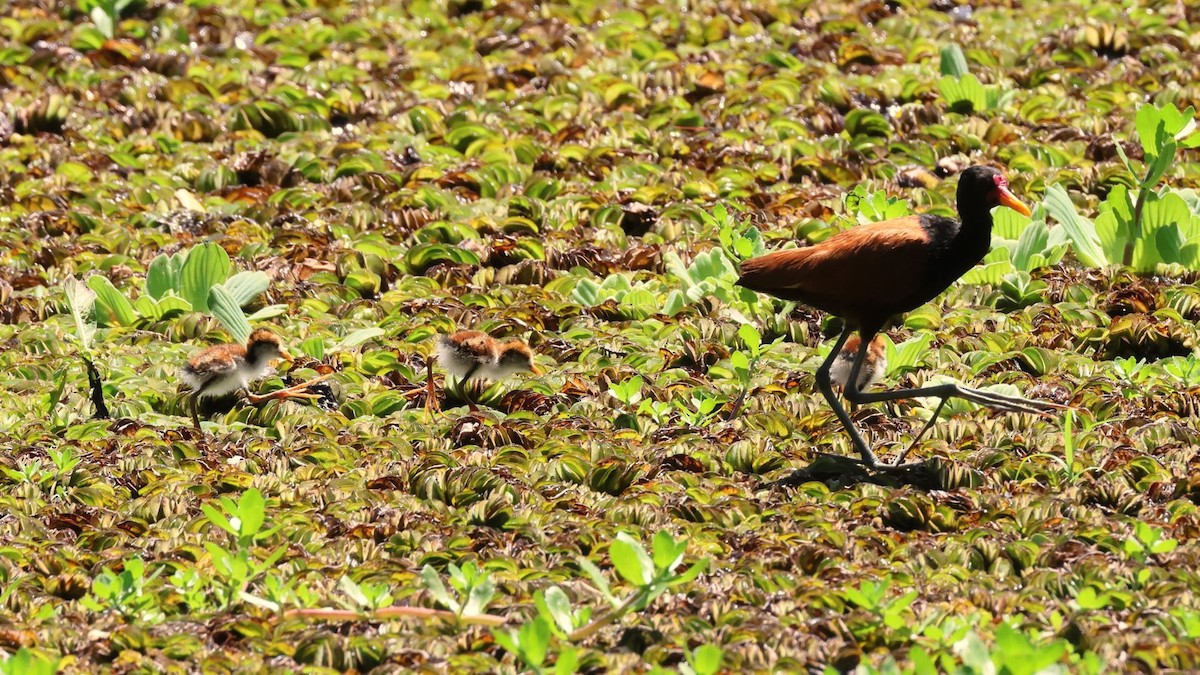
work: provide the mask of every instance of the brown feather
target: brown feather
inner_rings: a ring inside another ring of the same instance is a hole
[[[465,355],[469,355],[481,360],[491,360],[496,358],[498,346],[495,340],[489,335],[480,331],[464,330],[450,335],[448,339],[454,344],[455,349]]]
[[[739,285],[785,299],[798,301],[831,314],[858,321],[881,321],[900,310],[918,290],[930,253],[928,236],[917,215],[859,226],[843,231],[818,244],[804,248],[775,252],[742,262]]]
[[[237,366],[238,360],[246,358],[246,346],[238,344],[221,344],[206,348],[193,356],[188,360],[187,368],[198,374],[217,373],[234,370]]]

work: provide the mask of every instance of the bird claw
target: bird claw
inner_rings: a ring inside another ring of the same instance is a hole
[[[250,403],[255,404],[271,400],[279,400],[301,398],[299,399],[316,400],[321,399],[323,395],[306,391],[310,387],[331,377],[333,373],[325,373],[303,383],[261,395],[247,393],[247,399]]]

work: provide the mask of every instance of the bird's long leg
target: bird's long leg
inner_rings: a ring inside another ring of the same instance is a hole
[[[437,411],[439,407],[434,388],[433,358],[427,358],[426,408],[427,415],[432,419],[433,412]]]
[[[194,392],[190,397],[190,410],[195,429],[200,432],[201,428],[198,413],[198,406],[199,392]]]
[[[433,358],[427,359],[427,376],[426,385],[422,387],[417,387],[402,393],[403,397],[410,398],[415,397],[423,393],[426,395],[425,407],[427,415],[431,415],[440,410],[434,385],[433,362]]]
[[[293,398],[316,399],[320,399],[322,395],[305,391],[309,387],[330,377],[334,373],[326,373],[310,380],[287,388],[278,390],[262,395],[258,395],[248,392],[246,394],[246,399],[251,403],[255,404],[270,400]]]
[[[920,440],[929,429],[935,424],[938,419],[940,414],[948,399],[942,399],[935,409],[932,415],[908,446],[898,457],[895,461],[896,466],[902,464],[907,455],[916,447]]]
[[[459,388],[463,398],[466,401],[471,412],[478,412],[479,408],[473,400],[468,387],[472,377],[480,367],[477,362],[465,373],[463,377],[459,379]]]
[[[932,416],[893,466],[898,466],[928,430],[936,421],[947,400],[953,396],[1003,411],[1047,415],[1053,410],[1066,409],[1062,405],[1020,397],[1003,395],[967,387],[953,383],[916,388],[867,393],[859,390],[852,384],[856,383],[861,359],[857,359],[852,368],[846,394],[848,400],[860,404],[913,398],[934,397],[941,399]]]
[[[848,323],[840,335],[827,358],[819,368],[816,374],[816,382],[818,389],[827,401],[850,437],[855,448],[859,453],[865,466],[873,468],[881,465],[857,429],[854,423],[840,403],[832,388],[830,371],[844,344],[855,329]],[[858,371],[869,347],[871,336],[863,335],[847,387],[847,394],[854,389],[858,375]],[[847,399],[853,401],[848,394]]]
[[[1054,410],[1065,410],[1067,406],[1020,397],[1003,395],[963,386],[955,383],[948,383],[918,388],[875,392],[870,393],[847,389],[847,398],[856,403],[868,403],[913,398],[934,397],[944,399],[956,397],[1006,412],[1016,412],[1045,415]]]

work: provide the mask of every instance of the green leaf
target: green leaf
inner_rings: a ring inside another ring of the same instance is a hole
[[[738,335],[752,355],[758,355],[760,351],[762,340],[761,334],[756,327],[750,324],[741,324],[738,329]]]
[[[195,311],[206,312],[209,307],[210,291],[214,286],[223,282],[229,276],[230,264],[228,254],[217,244],[206,242],[190,250],[180,270],[180,295],[189,302]],[[235,302],[239,308],[240,303]]]
[[[518,638],[520,645],[520,653],[526,664],[536,669],[543,665],[548,650],[551,631],[549,623],[542,616],[538,616],[523,625],[518,629]]]
[[[942,49],[940,55],[940,71],[942,75],[951,76],[955,78],[961,78],[969,73],[969,68],[964,54],[960,46],[955,43],[951,43]]]
[[[146,291],[149,296],[157,300],[178,287],[178,269],[172,266],[171,257],[165,254],[160,254],[153,259],[147,269],[146,286]]]
[[[697,675],[715,675],[720,669],[724,654],[721,648],[712,644],[704,644],[690,652],[684,652],[688,663]]]
[[[462,612],[464,614],[473,615],[483,613],[493,597],[495,589],[495,584],[490,575],[484,573],[483,578],[478,580],[471,588],[465,605]]]
[[[234,342],[244,343],[249,339],[252,329],[239,304],[222,284],[218,284],[210,287],[210,293],[205,303],[206,307],[210,305],[212,313],[229,333]]]
[[[1158,156],[1153,159],[1150,163],[1146,175],[1142,180],[1142,187],[1145,189],[1154,187],[1172,164],[1174,159],[1177,147],[1173,140],[1167,140],[1160,146]]]
[[[946,76],[940,79],[937,84],[939,90],[951,108],[961,112],[978,112],[988,109],[987,93],[980,81],[972,74],[968,73],[960,78]]]
[[[993,211],[993,236],[1010,240],[1018,240],[1025,229],[1032,221],[1032,219],[1012,209],[1004,208]]]
[[[435,600],[443,605],[456,614],[460,612],[461,606],[455,599],[451,597],[436,569],[427,564],[422,569],[421,575],[424,582],[424,587],[428,590]]]
[[[339,580],[338,585],[342,592],[346,595],[357,605],[364,608],[370,608],[371,604],[359,585],[352,580],[349,576],[343,574]]]
[[[1012,272],[1016,269],[1007,259],[974,267],[961,277],[962,283],[972,285],[988,285],[995,286],[999,284],[1004,276]]]
[[[284,304],[273,304],[262,308],[247,317],[247,320],[257,322],[280,316],[287,313],[288,306]]]
[[[378,327],[368,327],[351,332],[336,343],[332,348],[327,351],[330,353],[340,351],[352,348],[367,341],[386,334],[386,331]]]
[[[1024,230],[1012,255],[1012,263],[1017,270],[1032,271],[1034,258],[1042,253],[1048,248],[1049,236],[1049,229],[1044,221],[1039,220],[1032,223]]]
[[[970,632],[964,638],[954,645],[954,650],[962,660],[963,664],[978,673],[993,672],[991,658],[987,648],[976,632]]]
[[[653,561],[640,542],[636,541],[628,533],[620,532],[610,546],[609,552],[613,565],[624,579],[629,583],[639,587],[648,585],[655,575],[655,567]]]
[[[259,490],[254,487],[242,493],[238,501],[238,517],[240,521],[240,535],[252,537],[259,532],[265,520],[265,500]]]
[[[548,617],[564,636],[575,629],[571,605],[566,593],[559,587],[555,585],[548,588],[542,593],[535,594],[535,604],[542,613]]]
[[[94,308],[97,297],[97,293],[71,274],[64,283],[64,291],[72,317],[76,326],[76,336],[85,351],[90,350],[97,327],[94,315]]]
[[[672,535],[665,530],[659,530],[652,540],[652,559],[655,570],[670,572],[680,563],[686,550],[687,540],[683,539],[676,541]],[[713,399],[708,400],[716,403]]]
[[[577,672],[579,665],[579,650],[573,646],[567,645],[563,645],[559,651],[554,670],[555,675],[572,675]]]
[[[239,306],[245,306],[270,287],[270,278],[266,273],[259,271],[244,271],[233,275],[222,283]]]
[[[1135,126],[1145,157],[1150,161],[1159,154],[1158,138],[1158,132],[1161,122],[1161,111],[1153,105],[1147,104],[1141,106],[1136,113]]]
[[[690,582],[697,578],[707,567],[709,563],[709,559],[705,558],[695,563],[685,571],[670,578],[666,583],[670,586],[675,586],[685,584]]]
[[[578,563],[581,569],[585,572],[602,595],[615,609],[620,603],[613,594],[609,583],[597,566],[586,558],[580,557]]]
[[[492,629],[491,633],[495,642],[508,652],[518,657],[520,656],[520,650],[519,639],[515,630]]]
[[[108,278],[101,275],[94,275],[88,278],[87,285],[96,294],[96,305],[103,314],[102,320],[109,325],[131,326],[136,322],[137,318],[131,303],[120,291],[116,289]]]
[[[1112,264],[1101,248],[1094,224],[1089,220],[1080,216],[1065,190],[1060,185],[1053,185],[1046,189],[1044,204],[1046,210],[1066,231],[1076,255],[1084,264],[1095,267],[1100,267]]]
[[[156,302],[156,308],[159,313],[159,319],[169,319],[182,314],[192,311],[191,305],[185,299],[172,295],[167,295]]]
[[[226,516],[209,503],[202,503],[201,506],[202,511],[211,523],[216,525],[227,532],[235,536],[238,534],[237,530]]]

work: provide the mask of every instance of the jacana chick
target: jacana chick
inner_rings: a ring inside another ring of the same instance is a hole
[[[839,232],[820,243],[808,247],[775,252],[742,262],[738,285],[788,300],[797,301],[846,320],[845,328],[816,374],[817,387],[835,412],[867,468],[898,468],[902,459],[889,466],[881,465],[832,391],[831,371],[852,333],[857,331],[861,339],[853,365],[845,379],[845,396],[851,403],[860,404],[917,397],[940,397],[938,412],[947,399],[956,396],[1004,411],[1042,413],[1061,406],[1018,397],[1005,396],[953,384],[880,392],[862,392],[862,371],[875,336],[892,316],[907,312],[932,300],[983,258],[991,245],[992,209],[1003,205],[1027,216],[1032,212],[1011,193],[1007,179],[997,169],[976,165],[961,173],[956,196],[960,220],[927,214],[914,215],[863,225]]]
[[[859,374],[857,388],[863,391],[882,380],[887,370],[886,347],[881,335],[876,335],[869,345],[866,356]],[[838,353],[830,371],[831,383],[844,391],[849,380],[851,370],[861,342],[861,338],[855,334],[849,338],[843,347]]]
[[[519,372],[531,372],[536,375],[542,373],[533,362],[533,352],[526,343],[518,339],[509,339],[501,343],[482,331],[464,330],[448,335],[439,336],[435,349],[438,361],[449,375],[454,376],[462,385],[474,379],[497,381]],[[436,400],[432,387],[431,373],[428,379],[427,404]],[[464,397],[471,411],[478,411],[477,404],[464,392]]]
[[[200,429],[198,410],[198,399],[209,397],[217,397],[244,389],[251,404],[267,400],[293,397],[314,398],[315,394],[302,393],[305,388],[324,377],[262,396],[248,392],[250,384],[273,372],[271,362],[279,358],[291,362],[292,358],[281,345],[280,338],[268,329],[258,329],[252,332],[246,344],[221,344],[206,348],[191,357],[180,373],[182,379],[192,390],[190,405],[192,419],[196,429]]]

